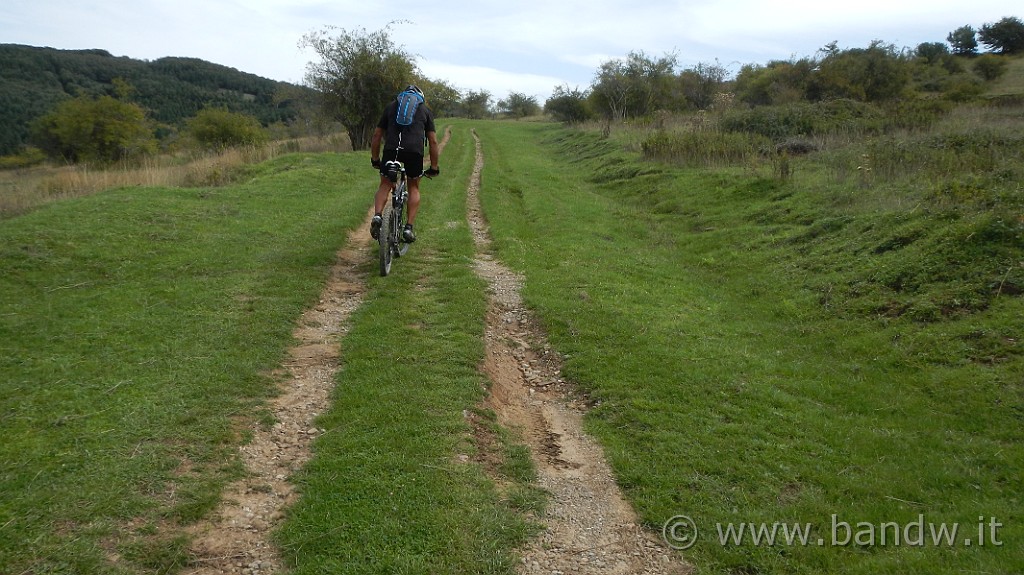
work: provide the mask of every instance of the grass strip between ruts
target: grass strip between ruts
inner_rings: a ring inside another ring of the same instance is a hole
[[[468,129],[456,129],[442,157],[443,176],[422,184],[422,202],[416,228],[419,239],[384,279],[377,275],[376,248],[365,270],[371,278],[363,306],[351,316],[351,326],[342,343],[342,364],[331,410],[320,418],[317,425],[327,431],[315,445],[315,456],[298,478],[302,495],[277,538],[296,573],[513,573],[515,548],[530,533],[530,526],[478,467],[456,456],[475,454],[465,411],[473,410],[485,392],[485,383],[477,368],[482,360],[486,285],[472,273],[473,245],[466,219],[466,189],[474,159],[474,145]]]

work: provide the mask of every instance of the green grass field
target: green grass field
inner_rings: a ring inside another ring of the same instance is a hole
[[[829,185],[828,169],[800,163],[789,181],[747,169],[698,170],[647,162],[615,141],[543,123],[457,122],[442,161],[443,177],[426,183],[417,244],[386,279],[374,276],[375,262],[364,263],[370,289],[341,343],[343,357],[331,410],[320,417],[313,459],[295,479],[302,496],[275,537],[293,573],[512,573],[516,547],[531,535],[535,506],[456,456],[477,450],[464,414],[481,401],[485,286],[472,272],[473,244],[465,218],[465,192],[473,162],[472,127],[482,138],[485,161],[481,199],[499,257],[525,276],[524,296],[567,361],[563,373],[590,397],[588,428],[604,445],[620,484],[648,526],[657,533],[672,516],[689,515],[701,532],[694,547],[680,554],[701,573],[1017,573],[1024,564],[1024,358],[1019,338],[1024,334],[1024,241],[1014,197],[964,210],[930,209]],[[175,573],[188,567],[187,526],[212,512],[223,484],[243,472],[235,454],[247,423],[259,419],[300,311],[314,302],[346,232],[363,222],[374,181],[365,153],[287,156],[256,166],[246,181],[217,189],[126,188],[61,202],[0,222],[0,573]],[[809,544],[720,543],[716,524],[810,524]],[[960,524],[951,544],[894,544],[895,527]],[[530,473],[503,478],[528,492]]]
[[[120,572],[104,563],[107,556],[120,555],[137,567],[181,565],[184,543],[176,526],[194,521],[214,508],[224,481],[240,472],[235,454],[242,426],[272,391],[271,371],[280,364],[298,313],[317,296],[345,229],[362,220],[366,200],[338,185],[350,175],[354,163],[329,156],[294,156],[258,166],[249,185],[217,189],[128,188],[61,202],[0,224],[0,401],[3,432],[0,519],[0,569],[7,573],[89,573]]]
[[[1021,223],[1005,225],[989,213],[966,214],[952,222],[936,216],[836,207],[821,189],[740,172],[675,169],[636,161],[612,144],[585,133],[571,134],[546,126],[491,124],[478,128],[489,152],[482,198],[500,256],[527,276],[525,297],[544,320],[553,344],[569,357],[565,372],[591,396],[590,430],[604,442],[621,485],[653,530],[677,514],[693,518],[701,539],[686,555],[702,573],[856,573],[1013,572],[1024,564],[1021,493],[1024,461],[1021,426],[1024,403],[1020,335],[1024,333],[1024,305],[1019,297],[989,296],[976,312],[916,317],[881,313],[883,273],[931,265],[932,279],[919,289],[887,290],[885,299],[923,309],[964,288],[959,278],[978,275],[971,287],[991,296],[1001,276],[1021,277]],[[842,543],[842,524],[911,524],[924,515],[926,522],[963,524],[959,544],[914,546],[889,544],[830,546],[833,520]],[[815,545],[721,545],[716,538],[719,523],[811,523]],[[1001,546],[979,546],[978,519],[1001,521]],[[913,226],[922,246],[878,248]]]

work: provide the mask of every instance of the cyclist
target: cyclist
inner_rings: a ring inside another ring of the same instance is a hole
[[[408,180],[408,221],[402,233],[404,242],[412,243],[416,238],[413,228],[420,200],[420,178],[424,175],[432,177],[439,174],[439,156],[433,112],[424,104],[419,105],[410,125],[401,125],[397,123],[398,98],[386,107],[375,130],[371,140],[371,164],[380,171],[382,167],[380,151],[383,142],[384,158],[388,160],[396,159],[404,164]],[[382,172],[378,190],[375,195],[374,214],[370,228],[371,236],[377,240],[382,222],[381,213],[390,193],[391,183],[386,174]],[[429,154],[430,168],[424,172],[424,145],[429,143]],[[423,96],[422,90],[414,85],[409,85],[405,91],[413,91]]]

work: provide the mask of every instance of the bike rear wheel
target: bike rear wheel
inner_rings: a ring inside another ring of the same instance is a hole
[[[408,222],[407,208],[405,200],[398,202],[395,206],[395,220],[396,224],[395,229],[396,231],[395,236],[396,240],[394,245],[395,249],[395,257],[400,257],[405,255],[411,245],[405,242],[403,236],[405,224]],[[398,194],[400,198],[407,199],[406,185],[403,180],[398,189]]]
[[[390,271],[392,260],[392,253],[391,240],[394,226],[392,220],[393,210],[390,201],[386,202],[382,212],[382,224],[378,238],[379,246],[379,267],[381,276],[387,276]]]

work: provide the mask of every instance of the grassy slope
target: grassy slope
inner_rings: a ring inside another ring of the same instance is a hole
[[[196,519],[215,505],[220,484],[238,471],[235,455],[239,424],[272,389],[269,371],[280,363],[298,313],[317,297],[345,228],[356,225],[365,215],[366,195],[351,186],[356,158],[325,156],[288,156],[256,167],[251,182],[222,189],[127,188],[54,204],[0,224],[0,408],[4,438],[0,445],[0,572],[116,572],[104,556],[123,555],[122,569],[165,568],[183,563],[185,542],[176,526]]]
[[[567,135],[550,126],[490,124],[480,127],[488,159],[483,199],[501,257],[527,274],[525,296],[540,312],[557,347],[570,356],[566,371],[597,403],[588,423],[605,444],[621,484],[652,528],[679,513],[691,515],[702,529],[701,541],[688,555],[703,572],[868,573],[981,571],[1007,574],[1024,562],[1020,539],[1024,536],[1022,419],[1024,368],[1018,338],[1024,331],[1024,306],[1020,297],[995,297],[985,312],[922,325],[907,317],[876,319],[848,312],[840,319],[824,307],[819,274],[843,264],[849,272],[832,279],[844,282],[871,276],[871,266],[915,266],[921,251],[889,249],[872,256],[872,243],[893,233],[883,214],[840,214],[854,222],[840,234],[807,231],[835,213],[820,194],[750,177],[665,169],[643,163],[592,137]],[[1003,547],[880,546],[810,547],[721,546],[713,541],[716,521],[814,523],[828,544],[831,514],[851,523],[869,522],[960,521],[968,539],[982,516],[1001,520]],[[971,224],[965,224],[959,238],[970,241]]]
[[[1007,58],[1008,64],[1006,72],[987,90],[989,96],[1014,95],[1020,97],[1024,96],[1024,57],[1019,56]]]

